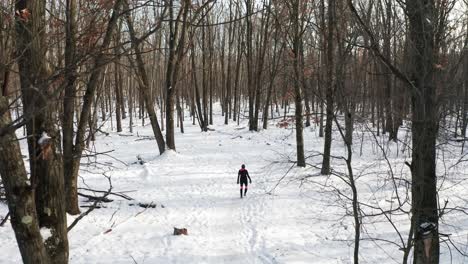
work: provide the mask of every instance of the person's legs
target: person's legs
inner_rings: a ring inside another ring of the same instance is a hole
[[[244,189],[244,195],[245,197],[248,189],[248,184],[246,181]]]
[[[242,191],[243,187],[243,183],[241,181],[240,186],[240,198],[243,198],[243,195]]]

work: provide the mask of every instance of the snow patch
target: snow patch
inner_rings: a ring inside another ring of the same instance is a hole
[[[163,154],[158,157],[155,158],[155,161],[161,162],[165,161],[164,162],[176,161],[174,162],[180,161],[180,156],[182,156],[175,151],[171,149],[167,149]]]
[[[46,142],[52,138],[45,132],[43,132],[40,139],[38,140],[38,144],[41,145],[46,144],[44,143],[48,143]]]
[[[52,234],[51,229],[43,227],[40,230],[41,235],[44,241],[45,241],[52,236]]]

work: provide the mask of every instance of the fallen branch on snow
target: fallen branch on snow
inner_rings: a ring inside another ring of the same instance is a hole
[[[117,196],[123,198],[127,200],[134,200],[134,199],[127,195],[122,192],[110,192],[109,196],[110,195],[112,195]],[[96,190],[88,188],[78,188],[78,190],[83,190],[98,193],[107,193],[107,191]],[[132,191],[126,191],[129,192],[134,192]]]
[[[92,206],[85,212],[79,215],[67,228],[67,232],[68,232],[82,219],[98,207],[98,203],[102,202],[102,200],[107,199],[107,196],[111,194],[112,186],[111,178],[109,176],[103,175],[108,179],[109,183],[109,188],[107,192],[101,197],[98,199],[96,199]]]
[[[99,197],[85,194],[78,192],[78,195],[89,199],[91,201],[95,201],[100,200],[98,201],[108,203],[114,201],[105,197]]]

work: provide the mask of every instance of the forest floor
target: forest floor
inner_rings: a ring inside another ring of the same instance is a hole
[[[204,133],[187,118],[184,124],[185,133],[176,132],[176,151],[167,151],[160,156],[149,125],[141,126],[141,122],[134,127],[134,132],[111,132],[109,121],[102,127],[109,135],[99,134],[92,150],[104,154],[82,159],[79,187],[104,191],[109,189],[108,176],[112,183],[112,192],[126,194],[132,201],[113,195],[108,196],[113,202],[103,204],[81,220],[69,233],[70,263],[147,263],[352,263],[354,231],[349,187],[338,176],[346,177],[346,164],[340,157],[347,153],[338,131],[334,132],[332,165],[337,175],[319,176],[323,138],[318,137],[318,128],[314,125],[304,130],[305,145],[308,167],[295,168],[295,131],[292,127],[280,128],[275,125],[282,119],[271,120],[268,130],[248,132],[247,120],[222,126],[224,117],[215,114],[212,130]],[[360,257],[360,263],[401,263],[403,254],[399,248],[406,242],[409,226],[409,216],[401,212],[383,215],[382,210],[395,209],[401,202],[403,210],[408,210],[407,191],[410,170],[403,162],[411,160],[405,142],[410,142],[408,129],[400,129],[400,143],[389,143],[385,137],[376,137],[366,126],[356,125],[353,153],[353,166],[357,181],[361,208],[364,213]],[[467,162],[461,162],[460,145],[453,143],[440,145],[438,170],[441,202],[449,201],[447,208],[467,208]],[[456,210],[447,213],[440,223],[440,232],[450,235],[451,242],[441,243],[441,263],[467,263],[468,259],[461,254],[468,251],[468,216]],[[0,263],[20,263],[21,259],[11,225],[0,226]],[[240,199],[237,173],[241,164],[245,164],[253,181],[245,198]],[[187,228],[188,236],[173,236],[173,227]],[[7,206],[0,203],[0,217],[7,213]],[[103,194],[81,189],[81,193],[98,196]],[[80,197],[81,206],[92,205],[86,198]],[[139,207],[138,203],[152,205],[147,208]],[[69,216],[68,223],[72,222],[77,216]]]

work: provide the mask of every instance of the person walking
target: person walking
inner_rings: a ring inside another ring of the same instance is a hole
[[[242,164],[241,168],[238,173],[237,184],[241,183],[240,184],[240,198],[243,198],[244,195],[245,197],[248,189],[248,182],[249,180],[251,184],[252,182],[252,181],[247,170],[246,171],[245,166],[246,165]],[[244,192],[243,194],[243,190],[244,188]]]

